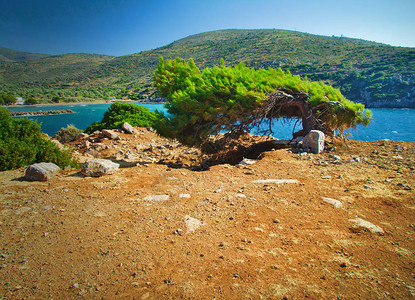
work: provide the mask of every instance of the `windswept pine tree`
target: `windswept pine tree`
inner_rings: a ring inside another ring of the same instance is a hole
[[[320,82],[315,82],[292,75],[289,71],[285,72],[280,69],[251,69],[242,64],[231,67],[226,66],[222,59],[220,66],[200,70],[191,58],[187,61],[180,58],[166,61],[161,57],[154,74],[154,86],[167,101],[168,117],[163,118],[158,129],[162,135],[173,137],[188,145],[202,145],[207,139],[209,135],[216,134],[222,131],[230,131],[234,133],[242,132],[265,121],[269,124],[268,131],[272,131],[271,125],[273,120],[281,118],[297,118],[302,120],[303,127],[301,136],[314,129],[320,130],[330,135],[335,129],[341,132],[359,124],[367,125],[370,121],[371,115],[370,111],[366,110],[363,104],[353,102],[346,99],[339,90]]]

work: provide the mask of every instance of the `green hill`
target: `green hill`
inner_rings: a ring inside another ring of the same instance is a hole
[[[290,69],[291,73],[327,82],[341,89],[344,95],[352,100],[364,103],[370,107],[415,107],[415,48],[396,47],[352,38],[320,36],[292,31],[268,29],[270,30],[223,30],[203,33],[190,36],[157,49],[119,57],[74,54],[48,57],[17,64],[8,62],[0,62],[0,79],[4,89],[18,92],[24,96],[28,94],[50,98],[52,94],[60,93],[61,97],[83,97],[128,96],[138,98],[150,89],[151,77],[160,56],[167,58],[182,57],[186,59],[192,57],[200,68],[218,65],[222,57],[229,66],[244,62],[248,67],[263,68],[277,68]]]
[[[1,47],[0,48],[0,62],[20,62],[30,60],[38,59],[50,56],[51,55],[45,54],[41,54],[24,52],[7,48]]]

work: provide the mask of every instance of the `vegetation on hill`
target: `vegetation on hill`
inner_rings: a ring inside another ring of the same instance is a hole
[[[69,165],[76,167],[78,163],[72,157],[69,152],[60,150],[56,145],[44,136],[40,129],[40,125],[26,118],[20,118],[16,119],[12,118],[7,110],[0,107],[0,171],[13,169],[39,162],[52,162],[61,167]]]
[[[161,58],[154,74],[154,86],[168,101],[166,105],[169,115],[157,123],[157,130],[163,135],[176,138],[183,143],[190,145],[201,145],[208,140],[209,135],[216,134],[224,130],[239,133],[263,121],[268,122],[270,132],[272,121],[276,118],[293,117],[302,119],[303,128],[302,136],[314,129],[318,129],[330,134],[335,130],[343,130],[361,124],[368,125],[371,116],[370,111],[365,111],[363,104],[355,103],[346,99],[339,90],[319,82],[304,80],[281,69],[255,69],[247,67],[242,63],[233,67],[226,67],[223,60],[220,67],[206,68],[202,71],[197,67],[192,59],[187,62],[180,58],[165,61]]]
[[[149,127],[153,126],[157,118],[156,113],[151,112],[149,109],[141,105],[137,105],[129,103],[124,103],[114,102],[110,107],[104,114],[103,119],[99,122],[95,122],[90,125],[85,131],[87,133],[92,133],[97,130],[108,129],[116,129],[121,127],[124,122],[126,122],[133,126],[142,127]]]
[[[46,54],[30,53],[6,48],[2,47],[0,47],[0,63],[1,61],[12,62],[19,62],[37,59],[44,58],[49,56],[51,55]]]
[[[17,63],[13,62],[0,62],[0,91],[11,92],[23,97],[32,96],[39,100],[49,100],[57,96],[67,99],[78,99],[107,98],[111,96],[139,99],[152,94],[150,86],[152,76],[160,56],[170,60],[179,57],[186,59],[192,58],[200,69],[215,66],[223,57],[230,66],[243,62],[247,66],[257,69],[270,67],[276,69],[281,68],[285,71],[289,70],[293,74],[330,84],[339,89],[348,98],[371,107],[415,107],[415,48],[396,47],[362,40],[340,37],[326,37],[292,31],[269,29],[271,30],[223,30],[203,33],[187,37],[157,49],[120,57],[75,54],[49,57]]]

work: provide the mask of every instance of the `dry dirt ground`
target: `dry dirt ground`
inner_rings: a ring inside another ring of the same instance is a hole
[[[83,161],[90,155],[107,157],[124,164],[115,174],[95,178],[82,176],[79,169],[62,171],[48,182],[28,182],[23,180],[24,169],[0,172],[0,299],[62,299],[81,298],[96,299],[303,299],[415,299],[415,291],[415,184],[415,144],[385,141],[369,142],[350,141],[350,150],[339,142],[331,146],[333,151],[317,155],[295,154],[286,149],[265,152],[257,162],[247,167],[225,164],[212,166],[206,171],[196,171],[191,167],[201,162],[197,151],[160,138],[150,131],[142,129],[136,137],[122,133],[119,141],[100,140],[96,146],[78,150]],[[361,218],[382,228],[385,234],[380,235],[358,227],[350,219]],[[337,199],[342,205],[339,209],[323,201],[323,197]],[[292,180],[284,183],[277,181],[261,182],[268,179]],[[162,195],[161,199],[151,196]]]

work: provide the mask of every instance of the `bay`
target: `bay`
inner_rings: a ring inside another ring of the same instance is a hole
[[[351,139],[371,141],[386,139],[413,142],[415,141],[415,109],[371,109],[373,116],[371,124],[366,127],[362,126],[358,126],[356,130],[352,130],[348,131]],[[42,124],[42,131],[52,136],[61,128],[71,124],[80,129],[84,129],[95,121],[101,121],[106,110],[110,107],[111,103],[96,103],[92,104],[71,104],[67,105],[10,107],[8,109],[13,112],[22,111],[39,111],[69,109],[74,110],[73,114],[50,115],[40,116],[29,116],[30,119],[35,120]],[[286,122],[281,121],[276,122],[272,128],[274,132],[273,136],[280,139],[290,139],[295,125],[295,120],[290,120]],[[153,111],[157,110],[165,112],[165,108],[163,104],[141,104]],[[301,126],[301,121],[296,127],[295,131],[299,130]],[[256,134],[259,130],[253,130]]]

